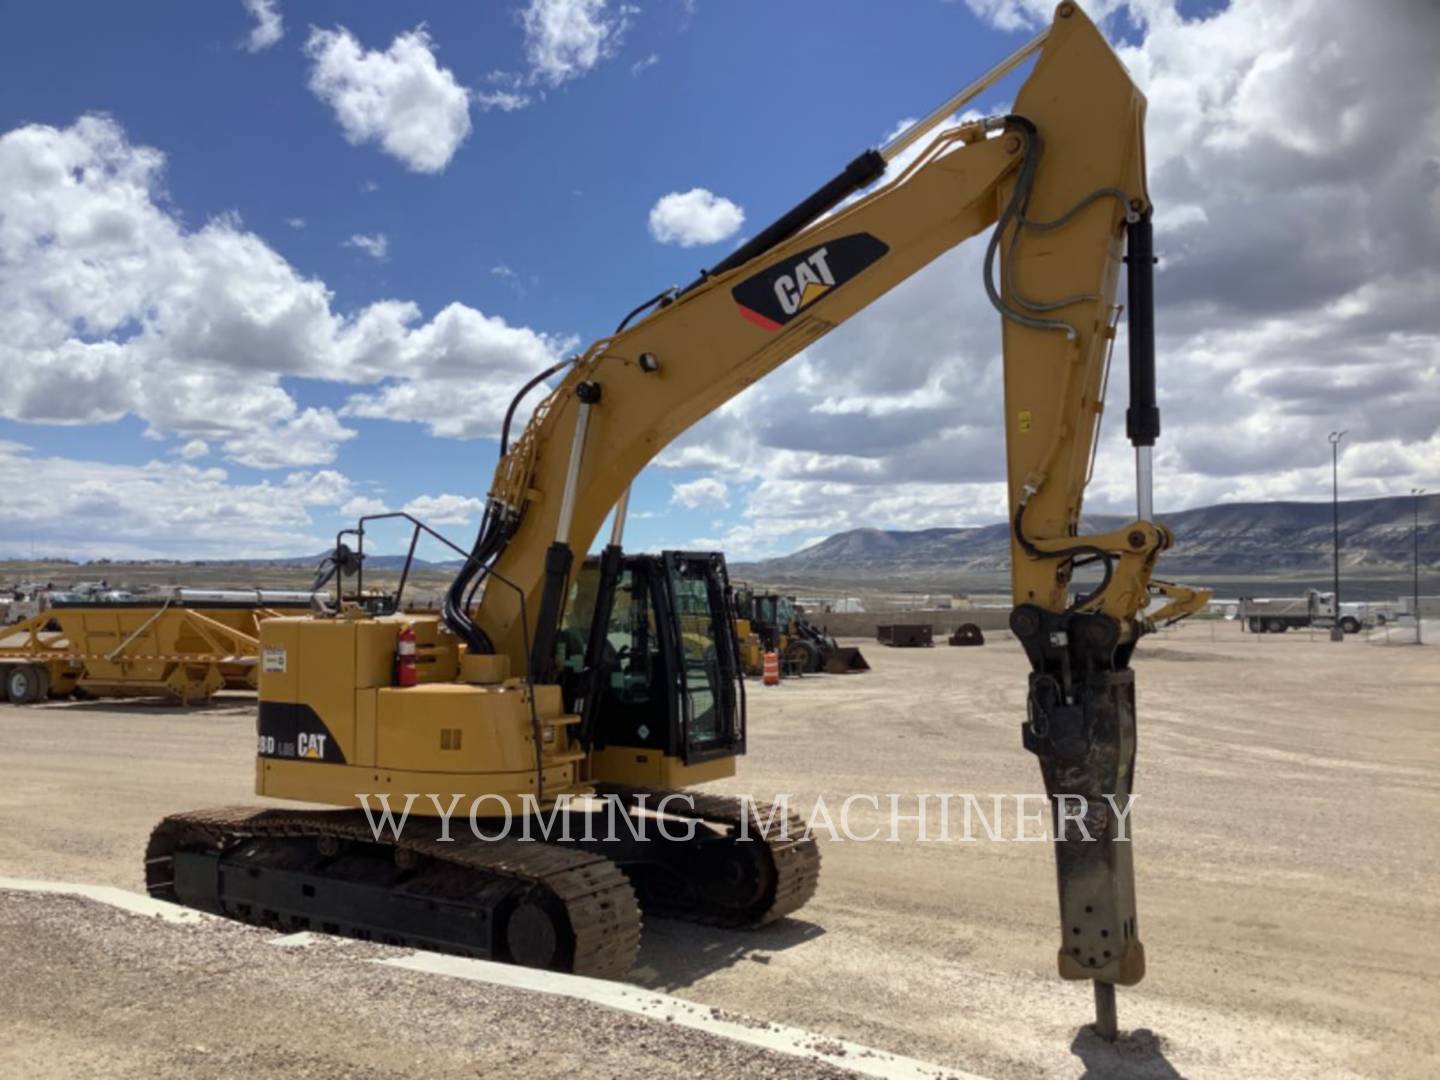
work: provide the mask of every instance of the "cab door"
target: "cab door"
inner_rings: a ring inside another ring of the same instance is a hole
[[[722,553],[664,552],[661,557],[665,578],[664,598],[671,610],[666,622],[674,630],[673,661],[678,702],[672,752],[688,764],[721,755],[744,753],[744,690],[728,577]]]

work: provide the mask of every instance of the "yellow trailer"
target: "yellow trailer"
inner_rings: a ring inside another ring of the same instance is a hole
[[[306,610],[308,600],[266,600],[262,592],[252,601],[232,598],[111,601],[68,601],[0,631],[0,692],[5,700],[22,704],[79,693],[88,696],[167,695],[187,704],[206,700],[221,688],[256,689],[260,665],[259,626],[264,619]]]

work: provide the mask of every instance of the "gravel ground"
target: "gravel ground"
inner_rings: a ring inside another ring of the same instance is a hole
[[[183,925],[127,914],[77,898],[5,893],[0,904],[0,955],[5,956],[6,978],[0,981],[0,1074],[30,1077],[229,1077],[281,1073],[293,1077],[384,1077],[497,1075],[627,1077],[758,1076],[831,1080],[851,1073],[589,1004],[401,970],[362,961],[402,955],[407,951],[334,938],[301,949],[267,945],[274,934],[225,922]]]
[[[1150,973],[1140,986],[1120,991],[1120,1021],[1128,1036],[1115,1048],[1097,1042],[1082,1025],[1091,1017],[1090,989],[1052,974],[1056,927],[1053,870],[1047,844],[992,841],[915,843],[913,824],[897,843],[824,842],[825,871],[815,900],[795,917],[752,934],[654,920],[631,981],[704,1004],[996,1077],[1432,1077],[1440,1075],[1440,849],[1431,821],[1440,812],[1440,648],[1380,647],[1353,639],[1336,646],[1319,635],[1245,635],[1203,623],[1145,641],[1137,654],[1141,735],[1135,825],[1142,934]],[[0,898],[0,1069],[64,1061],[68,1076],[124,1065],[204,1072],[207,1055],[183,1049],[192,1042],[222,1056],[217,1072],[261,1071],[280,1064],[366,1076],[365,1069],[441,1072],[482,1062],[501,1070],[554,1075],[581,1062],[602,1074],[667,1075],[713,1068],[676,1055],[698,1040],[692,1033],[670,1044],[611,1020],[618,1043],[513,1041],[497,1020],[528,1008],[472,986],[427,989],[390,972],[373,983],[330,971],[323,952],[263,948],[254,967],[247,930],[193,931],[200,944],[185,977],[128,967],[113,913],[78,919],[72,902]],[[750,750],[738,778],[717,787],[763,798],[786,792],[804,813],[819,796],[834,810],[849,794],[1040,792],[1035,763],[1019,747],[1026,665],[1017,645],[999,639],[980,649],[893,650],[866,643],[869,675],[789,680],[780,688],[751,690]],[[253,721],[249,702],[231,700],[202,711],[139,704],[70,703],[0,710],[0,752],[10,767],[0,793],[0,874],[140,887],[143,841],[154,821],[167,812],[251,800]],[[196,999],[214,998],[219,1033],[191,1037],[185,1016]],[[43,934],[46,912],[72,905],[65,924]],[[479,1002],[459,1016],[433,998]],[[877,821],[863,804],[852,822],[858,832]],[[762,1076],[765,1062],[721,1067]],[[776,1066],[794,1076],[798,1058]]]

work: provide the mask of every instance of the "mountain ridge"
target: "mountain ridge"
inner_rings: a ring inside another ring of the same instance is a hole
[[[1176,534],[1176,546],[1162,555],[1166,575],[1218,575],[1312,574],[1330,570],[1333,556],[1332,506],[1328,503],[1276,501],[1249,503],[1225,503],[1156,515]],[[870,527],[839,532],[791,554],[735,565],[738,572],[769,578],[830,577],[840,575],[889,576],[998,574],[1008,572],[1010,525],[1004,521],[988,525],[914,530],[889,530]],[[1412,497],[1400,496],[1340,502],[1341,565],[1348,570],[1398,571],[1412,567],[1414,539]],[[1419,536],[1421,565],[1433,570],[1440,567],[1440,495],[1421,496]],[[1122,515],[1087,514],[1082,517],[1082,532],[1101,532],[1122,526],[1130,519]]]

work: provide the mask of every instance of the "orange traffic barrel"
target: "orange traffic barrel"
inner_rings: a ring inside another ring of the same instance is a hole
[[[766,686],[777,686],[780,682],[779,661],[778,652],[769,651],[764,654],[763,661],[763,667],[762,684]]]

